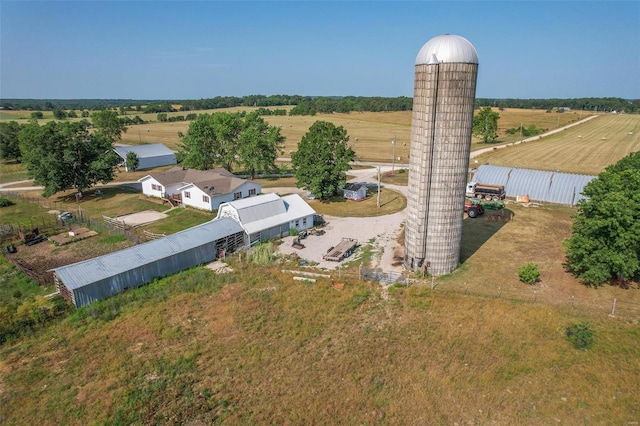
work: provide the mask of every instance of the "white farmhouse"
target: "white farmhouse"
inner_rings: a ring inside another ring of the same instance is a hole
[[[292,194],[282,197],[274,193],[269,193],[257,197],[227,202],[219,206],[217,218],[231,218],[240,224],[248,236],[250,245],[258,242],[289,235],[290,228],[300,231],[313,227],[315,211],[298,194]]]
[[[148,196],[161,198],[170,200],[175,203],[200,209],[212,211],[216,210],[221,203],[251,197],[261,193],[261,185],[255,182],[239,178],[223,168],[203,171],[176,167],[164,172],[146,176],[140,179],[143,194]]]

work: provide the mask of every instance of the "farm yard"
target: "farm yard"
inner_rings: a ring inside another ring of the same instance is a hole
[[[0,347],[0,421],[7,423],[78,424],[94,421],[109,423],[330,423],[338,418],[350,423],[417,424],[435,423],[570,424],[581,418],[596,424],[626,424],[640,419],[636,396],[640,383],[640,349],[637,344],[640,294],[636,283],[628,289],[611,286],[595,289],[586,287],[565,270],[563,242],[570,234],[574,208],[508,203],[504,211],[510,221],[490,220],[488,215],[464,222],[460,268],[451,274],[407,287],[358,280],[358,263],[376,265],[396,247],[402,246],[402,195],[388,189],[382,195],[398,222],[395,231],[369,240],[357,237],[362,248],[315,284],[297,282],[281,270],[302,269],[298,257],[284,257],[272,266],[256,266],[244,255],[227,259],[234,272],[218,275],[200,266],[80,309],[42,329]],[[639,116],[606,115],[542,141],[493,151],[478,158],[484,163],[535,168],[593,174],[637,148]],[[355,113],[296,118],[289,131],[299,138],[316,118],[344,124],[359,159],[389,162],[392,138],[397,135],[396,155],[407,158],[401,140],[410,133],[410,113]],[[79,205],[86,214],[115,216],[147,210],[165,212],[169,217],[143,227],[155,233],[171,233],[210,219],[212,215],[190,209],[174,209],[143,199],[135,189],[124,185],[105,188],[103,196],[83,200]],[[342,212],[324,235],[307,237],[331,246],[355,226],[377,232],[382,226],[369,226],[366,218],[349,219],[375,210],[375,195],[364,202],[308,202],[325,215]],[[18,250],[27,259],[81,258],[132,244],[124,238],[103,233],[89,239],[58,247],[45,243]],[[143,138],[170,133],[187,122],[132,126],[124,137],[172,145],[169,140]],[[588,322],[596,338],[589,351],[576,350],[566,341],[565,330],[570,324]],[[2,217],[28,224],[49,212],[31,202],[1,209]],[[518,268],[528,261],[540,265],[541,281],[531,286],[518,281]],[[60,209],[77,210],[76,201],[60,193]],[[137,179],[149,172],[119,173],[120,182]],[[294,185],[291,178],[269,182],[278,188]],[[575,114],[544,114],[539,116],[572,120]],[[295,138],[291,136],[286,149],[295,149]],[[616,299],[616,315],[608,316]],[[284,238],[282,245],[290,245],[292,237]],[[134,133],[147,125],[149,132]],[[511,123],[524,119],[514,114]],[[304,259],[304,250],[293,251]]]

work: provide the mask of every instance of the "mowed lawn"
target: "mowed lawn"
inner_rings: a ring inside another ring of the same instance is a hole
[[[544,138],[539,141],[531,142],[493,151],[476,158],[479,164],[485,164],[543,170],[558,170],[563,172],[592,175],[596,175],[603,171],[607,166],[615,163],[625,156],[632,152],[640,150],[640,115],[606,114],[598,117],[578,126],[573,127],[557,134]]]

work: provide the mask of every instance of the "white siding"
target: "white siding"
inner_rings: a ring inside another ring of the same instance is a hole
[[[142,179],[141,182],[142,190],[143,194],[148,196],[162,198],[165,191],[165,187],[152,177],[149,176]],[[152,189],[155,187],[157,189]]]

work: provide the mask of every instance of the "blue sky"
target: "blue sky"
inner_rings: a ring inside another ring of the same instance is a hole
[[[505,98],[550,98],[605,97],[640,98],[640,1],[497,2],[415,1],[224,2],[220,1],[180,2],[160,1],[56,2],[0,1],[0,98],[81,98],[192,99],[226,96],[289,94],[331,96],[412,96],[415,57],[424,43],[442,33],[463,35],[477,48],[480,64],[476,97]]]

